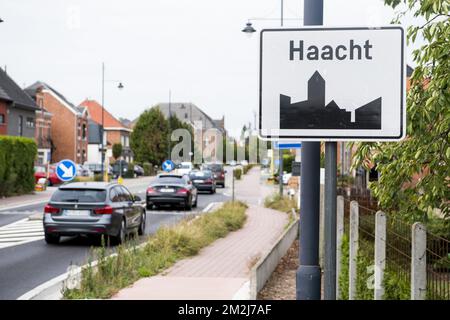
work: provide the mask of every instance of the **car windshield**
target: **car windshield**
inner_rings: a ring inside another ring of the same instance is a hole
[[[51,202],[75,202],[79,203],[84,202],[95,203],[104,202],[106,199],[106,190],[96,189],[58,189],[51,198]]]
[[[185,169],[189,169],[192,167],[188,164],[181,164],[180,168]]]
[[[197,171],[190,174],[191,179],[192,178],[207,178],[211,177],[212,174],[211,171]]]
[[[222,165],[218,164],[213,164],[205,166],[210,170],[215,172],[222,171]]]
[[[181,178],[171,177],[159,177],[156,181],[155,183],[158,184],[185,184],[186,182],[185,180]]]

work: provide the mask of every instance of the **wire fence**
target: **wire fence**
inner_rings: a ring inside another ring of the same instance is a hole
[[[411,236],[412,224],[394,216],[386,213],[387,218],[386,231],[386,271],[393,274],[401,286],[410,290],[411,276],[411,253],[412,241]],[[436,300],[450,300],[450,240],[431,233],[427,231],[427,246],[426,250],[427,266],[427,299]],[[344,208],[345,230],[348,230],[350,210],[350,201],[357,201],[359,205],[359,230],[360,238],[370,243],[374,243],[375,237],[375,214],[379,210],[376,199],[372,197],[369,190],[363,191],[359,191],[338,189],[338,195],[344,196]],[[375,246],[364,246],[366,250]],[[373,251],[369,252],[365,253],[373,256]]]

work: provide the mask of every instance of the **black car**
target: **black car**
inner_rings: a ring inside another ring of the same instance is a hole
[[[127,174],[128,168],[128,163],[124,160],[117,160],[113,165],[113,177],[117,178],[117,177],[121,176],[123,177]]]
[[[134,172],[136,176],[143,176],[145,173],[144,169],[140,166],[138,165],[134,165]]]
[[[189,175],[189,177],[193,184],[197,189],[199,191],[208,191],[211,193],[215,193],[216,191],[216,181],[215,181],[213,172],[209,170],[203,170],[201,171],[197,170],[193,170]]]
[[[153,183],[148,187],[147,192],[146,201],[148,210],[152,210],[153,206],[158,207],[162,205],[181,206],[187,210],[191,210],[191,208],[197,206],[197,189],[192,183],[187,175],[163,174],[157,177]]]
[[[98,236],[107,235],[113,244],[123,243],[127,234],[136,230],[140,236],[145,233],[146,213],[140,198],[131,194],[127,188],[116,183],[96,182],[78,182],[62,185],[57,189],[44,209],[44,217],[43,221],[46,243],[55,244],[59,242],[61,236],[72,236],[79,235]]]
[[[214,163],[212,164],[207,164],[203,166],[203,169],[212,171],[215,182],[215,184],[220,186],[224,188],[225,186],[225,175],[226,171],[224,169],[223,164],[220,164]]]

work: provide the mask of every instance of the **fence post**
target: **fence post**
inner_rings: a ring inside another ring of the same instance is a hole
[[[418,222],[417,222],[412,225],[412,232],[411,245],[412,243],[411,251],[411,300],[425,300],[426,298],[427,281],[426,276],[426,229],[424,225]]]
[[[344,234],[344,196],[337,196],[337,205],[336,210],[337,208],[336,227],[337,231],[336,232],[336,250],[337,248],[336,255],[336,296],[338,300],[340,297],[339,278],[341,270],[342,243],[342,239]]]
[[[357,265],[358,246],[359,218],[359,211],[358,202],[354,201],[351,201],[350,206],[350,236],[349,259],[349,300],[354,300],[356,297]]]
[[[374,300],[382,300],[384,295],[384,285],[383,283],[385,267],[386,257],[386,216],[384,212],[378,211],[375,217],[375,254],[374,261],[375,259],[374,290]]]

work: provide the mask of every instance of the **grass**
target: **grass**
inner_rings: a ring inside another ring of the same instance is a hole
[[[101,299],[110,298],[121,289],[126,287],[143,277],[148,277],[158,274],[172,265],[177,261],[197,254],[200,250],[213,242],[217,239],[225,236],[230,232],[240,229],[244,224],[246,220],[245,212],[247,207],[243,202],[229,202],[214,212],[200,216],[195,219],[183,221],[173,227],[161,227],[153,236],[149,237],[145,245],[138,249],[135,244],[117,247],[117,256],[109,257],[107,250],[104,246],[93,251],[90,256],[89,261],[98,260],[96,268],[89,262],[87,267],[81,272],[81,278],[78,288],[63,288],[63,299]]]
[[[297,210],[297,203],[295,199],[287,196],[280,197],[279,193],[274,193],[266,198],[264,202],[264,207],[288,213],[291,213],[293,209]]]

